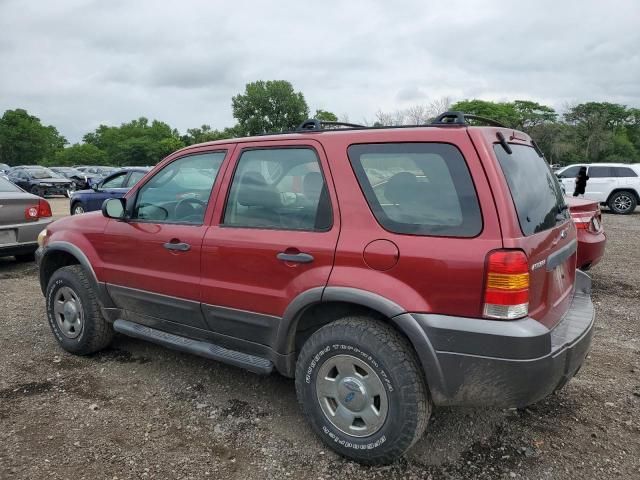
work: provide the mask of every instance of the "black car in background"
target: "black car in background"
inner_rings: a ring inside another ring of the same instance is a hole
[[[103,177],[98,174],[84,172],[72,167],[50,167],[50,170],[68,179],[72,182],[70,191],[81,190],[91,188],[92,184],[99,182]]]
[[[63,195],[69,197],[71,192],[71,186],[72,182],[68,179],[60,175],[45,167],[39,166],[20,166],[9,169],[8,176],[10,181],[27,191],[35,195],[42,197],[50,195]]]
[[[88,166],[84,165],[82,166],[76,166],[72,167],[85,174],[91,175],[95,176],[95,179],[98,180],[106,177],[118,170],[118,167],[100,166]]]

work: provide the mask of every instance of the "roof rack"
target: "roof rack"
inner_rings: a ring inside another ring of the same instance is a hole
[[[482,121],[491,126],[506,128],[508,128],[507,126],[495,120],[481,116],[470,114],[465,114],[464,112],[456,111],[448,111],[435,118],[431,123],[431,125],[454,124],[458,124],[467,125],[469,119]]]
[[[297,132],[306,131],[311,131],[324,130],[326,126],[331,126],[353,128],[367,128],[363,125],[355,124],[343,122],[327,121],[320,120],[316,119],[307,119],[298,126],[295,131]]]

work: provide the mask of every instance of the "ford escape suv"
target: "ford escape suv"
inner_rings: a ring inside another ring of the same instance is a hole
[[[62,348],[79,356],[103,349],[117,332],[265,374],[275,371],[294,378],[298,399],[314,431],[329,446],[344,456],[369,464],[392,462],[423,435],[433,406],[526,406],[561,388],[577,372],[589,351],[594,319],[589,277],[576,269],[576,233],[558,183],[534,142],[525,134],[488,121],[490,126],[471,126],[463,113],[447,112],[427,126],[373,128],[308,121],[290,133],[211,142],[188,147],[168,156],[120,199],[106,200],[101,211],[57,220],[40,234],[38,255],[41,287],[45,295],[48,323]]]

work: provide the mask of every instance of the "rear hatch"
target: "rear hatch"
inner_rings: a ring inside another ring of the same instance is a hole
[[[493,148],[509,188],[518,220],[520,231],[513,235],[505,232],[503,240],[506,248],[522,249],[527,256],[529,267],[529,315],[549,328],[554,327],[570,307],[575,279],[576,253],[577,248],[576,231],[568,211],[560,185],[544,159],[532,146],[520,144],[511,144],[506,148],[498,142]]]

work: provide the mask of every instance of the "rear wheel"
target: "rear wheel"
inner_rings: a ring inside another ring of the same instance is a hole
[[[79,202],[75,203],[74,203],[72,207],[72,215],[76,215],[80,214],[85,213],[85,210],[83,205]]]
[[[609,207],[615,214],[631,214],[635,209],[637,205],[637,201],[636,197],[634,193],[629,191],[620,191],[613,193],[608,202]]]
[[[301,350],[296,366],[296,389],[299,402],[316,434],[331,448],[340,454],[365,464],[382,464],[394,461],[414,444],[424,434],[431,408],[423,374],[410,344],[398,333],[389,326],[373,319],[364,317],[349,317],[322,327],[309,338]]]
[[[51,329],[62,348],[74,354],[84,355],[96,352],[108,346],[112,339],[114,334],[112,327],[102,316],[96,294],[83,267],[79,265],[72,265],[61,268],[53,273],[49,281],[46,291],[46,305],[48,321]]]

